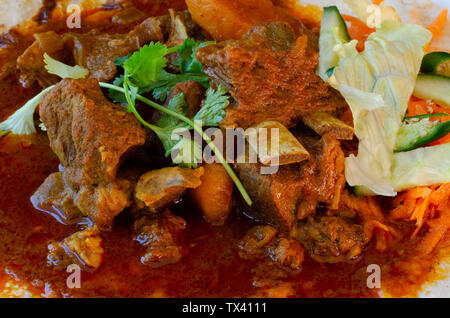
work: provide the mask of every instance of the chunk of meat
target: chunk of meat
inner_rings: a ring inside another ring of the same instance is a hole
[[[140,244],[146,247],[146,251],[145,255],[141,257],[141,261],[144,265],[148,265],[152,267],[159,267],[164,265],[177,263],[182,258],[182,248],[177,241],[181,231],[185,229],[186,223],[184,219],[175,215],[167,209],[162,215],[143,216],[136,220],[134,227],[135,236],[134,239]]]
[[[68,223],[71,221],[83,216],[80,210],[74,201],[76,200],[76,192],[70,187],[68,182],[65,180],[66,176],[62,171],[49,175],[36,191],[31,198],[31,200],[35,208],[45,211],[50,213],[63,223]]]
[[[199,207],[206,221],[213,225],[223,225],[226,219],[231,212],[232,206],[232,196],[234,184],[231,178],[221,164],[215,163],[203,164],[204,174],[201,178],[201,185],[198,187],[189,191],[190,194],[194,201]]]
[[[395,229],[389,225],[389,223],[376,197],[364,196],[355,196],[347,191],[343,191],[341,196],[340,209],[338,210],[348,209],[359,216],[364,221],[364,230],[367,241],[374,237],[375,239],[375,249],[381,252],[385,251],[388,247],[399,235]]]
[[[288,25],[281,23],[270,23],[253,27],[241,40],[231,40],[203,47],[197,50],[196,56],[203,66],[204,71],[211,79],[214,85],[222,84],[228,89],[235,102],[230,104],[227,109],[227,113],[222,123],[223,127],[240,127],[245,128],[264,121],[275,120],[289,128],[301,122],[302,116],[309,113],[322,112],[338,115],[348,107],[341,95],[316,75],[315,70],[318,63],[318,52],[308,44],[307,37],[303,36],[296,38],[292,30]]]
[[[135,117],[127,112],[123,107],[112,103],[103,95],[97,81],[80,79],[76,80],[67,79],[60,82],[42,98],[39,107],[40,117],[46,128],[52,150],[56,153],[61,163],[65,167],[65,171],[72,170],[72,180],[80,182],[87,181],[92,184],[100,184],[114,180],[121,162],[133,151],[145,142],[145,132]]]
[[[317,205],[321,202],[326,204],[331,209],[337,209],[339,205],[340,194],[345,184],[344,167],[344,154],[338,141],[329,135],[325,135],[320,139],[297,135],[311,156],[308,161],[301,164],[295,164],[280,166],[277,172],[272,174],[261,174],[261,163],[250,163],[248,157],[244,163],[236,163],[234,166],[240,179],[253,201],[253,205],[244,212],[255,220],[290,230],[296,220],[300,220],[316,212]]]
[[[61,81],[43,97],[39,107],[40,118],[46,127],[51,147],[58,157],[63,167],[64,171],[46,181],[33,197],[45,205],[58,205],[61,198],[47,188],[53,184],[59,189],[66,189],[66,193],[72,197],[72,201],[82,214],[91,218],[102,230],[110,227],[115,216],[132,203],[131,198],[133,182],[129,180],[117,177],[118,170],[124,160],[145,143],[145,132],[134,116],[128,113],[121,107],[110,102],[105,98],[96,80],[73,80],[67,79]],[[47,201],[41,194],[49,194]],[[63,179],[66,185],[62,185]]]
[[[60,35],[52,31],[35,35],[36,41],[17,59],[17,66],[21,73],[21,82],[26,87],[30,87],[36,79],[43,88],[58,82],[59,78],[54,75],[48,74],[43,61],[43,56],[45,52],[53,58],[71,65],[79,65],[89,70],[88,78],[96,79],[100,81],[110,81],[115,77],[117,70],[114,60],[118,57],[124,56],[136,51],[145,44],[152,41],[164,43],[171,33],[172,24],[169,15],[147,18],[127,34],[115,34],[99,33],[96,29],[85,34],[75,33],[67,33]],[[197,32],[197,27],[192,21],[188,12],[176,13],[177,20],[186,26],[187,35]]]
[[[20,81],[25,87],[29,87],[37,80],[42,87],[47,87],[58,82],[59,81],[59,77],[55,75],[49,74],[45,67],[43,55],[46,53],[55,59],[64,63],[72,63],[72,58],[69,51],[66,48],[67,40],[53,31],[49,31],[47,32],[34,34],[35,40],[32,45],[27,48],[22,55],[17,58],[17,67],[21,73],[20,77]]]
[[[299,242],[293,239],[285,237],[281,235],[276,236],[278,231],[273,227],[268,225],[259,225],[250,229],[238,245],[239,249],[239,254],[241,258],[246,259],[263,256],[267,257],[276,264],[285,269],[289,269],[295,271],[301,270],[304,257],[304,252]]]
[[[267,249],[267,254],[274,262],[278,264],[284,268],[288,268],[294,271],[300,271],[302,268],[302,264],[304,260],[304,251],[302,247],[298,241],[294,239],[290,238],[282,237],[278,237],[270,243]]]
[[[300,172],[300,168],[298,164],[280,166],[278,172],[271,174],[261,174],[261,165],[252,163],[238,163],[234,165],[239,178],[253,201],[253,205],[245,210],[245,214],[258,221],[276,226],[285,229],[289,229],[293,226],[295,219],[297,204],[302,195],[302,184]]]
[[[98,228],[94,226],[77,232],[66,238],[63,241],[49,244],[48,249],[49,250],[48,259],[49,264],[53,265],[60,268],[64,268],[71,264],[76,264],[87,270],[95,270],[102,264],[104,257],[104,250],[102,246],[102,240]]]
[[[351,223],[340,217],[334,216],[326,216],[314,217],[310,216],[304,221],[296,225],[295,229],[292,231],[291,235],[300,241],[313,259],[319,262],[333,263],[357,259],[363,251],[364,246],[367,242],[364,235],[364,231],[361,225]]]
[[[48,54],[53,58],[70,65],[79,65],[89,70],[88,78],[92,78],[102,81],[108,81],[114,78],[116,71],[115,58],[123,56],[137,50],[150,39],[155,41],[164,40],[163,35],[158,22],[153,18],[149,21],[145,21],[128,34],[99,34],[97,30],[93,30],[86,34],[70,33],[60,35],[52,31],[41,34],[35,34],[36,40],[18,59],[17,64],[18,68],[21,72],[21,82],[26,87],[30,87],[36,79],[42,87],[46,87],[59,82],[59,77],[49,74],[45,68],[43,57],[44,53]],[[146,31],[144,27],[148,28]]]
[[[280,8],[273,5],[272,0],[186,0],[189,11],[196,22],[218,41],[241,38],[247,31],[256,25],[268,22],[273,22],[277,21],[286,22],[295,30],[297,35],[301,35],[305,33],[312,34],[305,28],[301,22],[288,14]]]
[[[194,81],[187,81],[176,84],[167,98],[164,105],[167,107],[171,99],[175,96],[179,94],[183,93],[186,101],[187,107],[187,117],[192,118],[199,111],[202,105],[202,101],[204,97],[205,92],[205,88],[199,83]],[[160,111],[153,111],[152,122],[157,122],[161,117],[163,113]]]
[[[239,246],[239,254],[242,258],[246,259],[250,255],[254,255],[260,253],[262,248],[269,244],[275,237],[278,233],[277,229],[269,225],[257,225],[248,230],[244,238],[240,241]]]
[[[204,97],[205,93],[205,89],[199,82],[193,81],[187,81],[176,84],[168,97],[168,101],[173,97],[181,93],[183,93],[185,96],[187,107],[187,116],[190,118],[194,116],[199,111],[202,106],[202,101]]]
[[[171,20],[171,31],[168,39],[166,45],[169,47],[173,47],[178,45],[182,45],[184,42],[188,37],[187,30],[184,22],[182,17],[172,9],[169,9],[169,12]]]
[[[303,177],[305,196],[303,197],[314,196],[320,202],[326,203],[330,209],[335,210],[339,208],[340,198],[346,182],[344,173],[345,167],[345,156],[339,141],[330,134],[326,134],[319,139],[305,136],[297,133],[297,137],[301,139],[303,143],[312,156],[313,159],[302,165],[302,170],[301,174]],[[299,213],[296,218],[300,219],[302,218]]]
[[[193,170],[194,169],[175,167],[168,167],[162,169],[150,171],[141,176],[134,191],[135,201],[139,208],[146,208],[152,212],[156,212],[162,209],[176,200],[188,189],[197,188],[201,183],[201,177],[204,173],[203,167]]]

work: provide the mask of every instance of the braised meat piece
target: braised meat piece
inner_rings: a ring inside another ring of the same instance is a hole
[[[72,64],[72,57],[69,50],[66,49],[68,43],[66,39],[53,31],[49,31],[47,32],[34,34],[35,40],[32,45],[28,47],[22,55],[17,58],[17,66],[21,74],[20,81],[24,87],[31,87],[33,83],[37,80],[42,87],[47,87],[58,82],[61,79],[55,75],[49,74],[45,67],[43,54],[46,53],[53,58],[67,64]]]
[[[261,174],[261,165],[252,163],[237,163],[234,166],[240,179],[253,201],[252,206],[246,209],[245,213],[252,218],[258,221],[279,227],[289,229],[293,226],[297,209],[297,205],[302,195],[302,180],[299,165],[295,164],[290,165],[280,166],[278,172],[274,174]]]
[[[275,237],[278,233],[277,229],[269,225],[257,225],[248,230],[245,236],[238,245],[239,249],[239,255],[244,259],[248,257],[248,255],[255,255],[260,253],[263,247],[267,246]]]
[[[297,225],[291,234],[300,241],[313,259],[319,262],[333,263],[345,261],[353,260],[359,257],[363,251],[364,246],[367,242],[364,233],[363,226],[351,223],[340,217],[334,216],[320,216],[314,217],[310,216],[304,221]]]
[[[340,198],[341,193],[345,185],[345,177],[344,173],[345,167],[345,156],[339,141],[330,134],[325,134],[319,139],[307,136],[301,133],[296,134],[311,155],[313,159],[308,161],[302,165],[301,171],[302,179],[305,185],[304,190],[304,198],[315,197],[320,202],[326,203],[330,209],[336,210],[339,206]],[[303,219],[302,211],[298,211],[297,218]]]
[[[188,188],[192,189],[201,185],[201,177],[205,170],[201,167],[195,170],[187,168],[173,167],[168,167],[162,169],[150,171],[141,176],[134,190],[135,202],[139,208],[143,208],[147,207],[150,212],[157,212],[179,198]]]
[[[346,109],[347,105],[341,96],[314,73],[318,62],[318,52],[308,44],[307,35],[296,38],[290,26],[284,23],[273,22],[253,27],[241,40],[230,40],[198,49],[196,55],[203,66],[205,73],[209,75],[214,85],[224,84],[236,102],[227,108],[227,114],[222,123],[223,127],[240,127],[245,128],[263,121],[273,120],[278,121],[287,127],[292,127],[301,122],[302,115],[318,112],[337,114]]]
[[[246,214],[258,221],[286,229],[291,229],[296,220],[300,220],[316,212],[317,205],[322,202],[331,209],[337,209],[341,192],[345,184],[344,167],[344,154],[340,146],[339,141],[327,134],[320,139],[297,134],[297,136],[311,155],[309,159],[303,163],[280,166],[277,172],[273,174],[261,174],[261,165],[248,162],[235,164],[234,166],[240,179],[254,201],[252,207],[246,210]]]
[[[301,245],[298,241],[294,239],[281,236],[276,238],[271,242],[267,248],[267,254],[270,258],[270,259],[284,268],[290,269],[294,271],[298,271],[302,269],[302,264],[304,260],[304,251]]]
[[[199,83],[194,81],[187,81],[176,84],[167,98],[164,105],[167,107],[171,99],[175,96],[179,94],[183,93],[186,101],[187,107],[187,117],[192,118],[200,110],[204,96],[205,92],[205,88]],[[156,122],[160,119],[162,115],[162,111],[153,111],[152,121]]]
[[[390,226],[386,216],[383,212],[383,209],[376,197],[364,196],[357,196],[352,194],[347,191],[342,191],[341,200],[339,211],[346,210],[357,215],[362,219],[364,227],[364,231],[367,242],[373,237],[375,240],[375,250],[382,252],[386,250],[392,241],[399,237],[396,230]]]
[[[98,228],[94,226],[81,231],[77,232],[66,238],[63,241],[49,244],[48,249],[49,251],[47,259],[49,264],[60,268],[64,268],[71,264],[76,264],[87,270],[95,270],[100,266],[104,258],[104,250],[102,247],[102,240]]]
[[[129,180],[117,177],[118,169],[123,161],[145,142],[145,132],[135,117],[121,107],[110,102],[105,98],[96,81],[83,79],[75,80],[66,79],[61,81],[43,97],[39,107],[40,117],[46,128],[52,150],[56,153],[64,169],[46,181],[33,197],[44,205],[61,205],[61,195],[48,189],[52,184],[56,184],[59,189],[66,189],[65,193],[72,199],[64,198],[71,210],[75,205],[82,214],[88,216],[102,229],[110,227],[115,216],[132,203],[131,197],[133,182]],[[42,194],[48,194],[48,199],[43,198]]]
[[[67,175],[63,172],[59,172],[50,174],[31,197],[31,200],[35,208],[45,211],[50,213],[63,223],[68,223],[71,221],[83,216],[79,208],[77,207],[75,202],[76,198],[76,194],[75,190],[71,188],[69,184],[66,180]]]
[[[42,87],[46,87],[56,83],[60,78],[47,73],[43,59],[44,52],[48,54],[53,58],[68,64],[72,64],[79,65],[89,70],[88,77],[102,81],[108,81],[114,78],[116,73],[116,66],[113,61],[118,57],[124,56],[137,50],[143,45],[151,41],[164,41],[164,32],[167,32],[161,24],[170,22],[169,18],[165,15],[164,17],[150,18],[140,24],[127,34],[99,34],[97,29],[85,34],[71,33],[60,35],[52,31],[35,35],[36,40],[18,59],[17,64],[18,68],[21,72],[21,81],[26,87],[30,87],[36,79]]]
[[[153,17],[147,19],[137,26],[127,34],[113,34],[99,33],[96,29],[86,34],[72,33],[67,33],[60,35],[52,31],[35,35],[36,41],[17,59],[17,66],[21,73],[21,82],[26,87],[30,87],[36,79],[43,88],[58,82],[59,78],[47,72],[43,59],[44,52],[48,54],[53,58],[70,65],[79,65],[89,70],[88,78],[96,79],[100,81],[110,81],[115,77],[117,70],[114,61],[117,57],[121,57],[136,51],[145,44],[152,41],[164,43],[171,33],[171,17],[167,16]],[[181,25],[186,28],[186,33],[190,35],[198,31],[198,27],[193,23],[187,11],[175,15]]]
[[[267,225],[259,225],[250,229],[238,245],[240,258],[247,259],[258,257],[266,257],[282,268],[296,271],[301,270],[304,257],[304,252],[299,242],[294,239],[288,238],[283,235],[277,235],[277,231],[274,227]]]
[[[164,265],[177,263],[182,258],[182,248],[178,243],[179,232],[185,229],[186,223],[184,219],[175,215],[171,211],[167,210],[165,212],[159,215],[143,216],[136,220],[134,225],[135,241],[147,248],[145,255],[141,257],[141,262],[152,267],[159,267]]]

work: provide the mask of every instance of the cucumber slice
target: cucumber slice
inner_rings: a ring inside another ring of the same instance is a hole
[[[338,64],[338,58],[333,49],[335,45],[345,43],[351,40],[348,33],[346,24],[339,12],[336,6],[331,6],[329,7],[325,7],[322,16],[319,43],[319,51],[320,53],[319,62],[317,73],[325,82],[328,78],[327,71],[334,67]]]
[[[444,76],[432,74],[419,74],[416,81],[416,85],[413,94],[417,97],[427,100],[430,99],[434,101],[438,104],[446,108],[450,108],[450,78]]]
[[[440,75],[447,76],[445,77],[450,77],[450,53],[444,52],[433,52],[424,56],[421,68],[421,72],[426,73],[434,73]]]
[[[427,118],[418,122],[401,126],[398,132],[396,141],[395,152],[400,152],[412,150],[419,147],[424,146],[447,135],[450,131],[450,120],[439,124],[432,124],[434,123]]]

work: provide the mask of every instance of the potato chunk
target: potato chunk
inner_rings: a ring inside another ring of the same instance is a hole
[[[301,33],[302,26],[300,22],[283,11],[279,8],[273,5],[272,1],[268,0],[185,0],[188,8],[195,22],[197,23],[212,36],[215,40],[220,41],[231,39],[238,39],[252,27],[261,23],[279,21],[289,23],[293,28]]]
[[[190,195],[199,207],[207,222],[208,222],[214,225],[223,225],[223,224],[231,211],[232,205],[233,182],[222,165],[215,163],[203,165],[205,172],[201,179],[201,185],[195,189],[190,190]]]

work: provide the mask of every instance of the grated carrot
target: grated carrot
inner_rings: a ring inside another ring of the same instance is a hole
[[[385,0],[372,0],[372,3],[375,5],[379,5]]]
[[[419,245],[416,250],[417,254],[426,255],[432,252],[438,244],[443,238],[446,234],[450,227],[450,204],[447,203],[446,209],[442,210],[441,214],[439,217],[432,219],[427,222],[429,229],[428,233],[426,234]]]
[[[441,36],[442,35],[442,31],[445,26],[447,20],[448,10],[447,8],[444,8],[436,18],[427,28],[433,35],[435,37]]]
[[[357,18],[352,16],[346,15],[342,15],[345,21],[351,23],[348,27],[348,31],[351,38],[358,41],[357,48],[360,52],[364,50],[364,44],[370,34],[376,31],[374,28],[370,28],[363,22]]]
[[[390,213],[390,218],[395,220],[412,221],[416,221],[416,227],[410,238],[416,237],[423,225],[428,224],[428,231],[418,248],[418,252],[422,254],[426,254],[433,250],[437,244],[450,227],[450,220],[448,220],[450,207],[450,182],[446,184],[414,188],[403,192],[396,197],[393,202],[395,207]]]
[[[349,209],[356,210],[364,221],[364,232],[367,239],[369,240],[374,236],[376,250],[382,252],[387,249],[388,245],[401,235],[396,230],[388,225],[387,219],[381,207],[375,197],[367,197],[350,195],[347,191],[343,191],[341,195],[341,205]]]
[[[409,199],[414,199],[423,198],[427,196],[432,192],[430,188],[424,187],[418,187],[411,189],[412,190],[406,192],[406,197]]]

